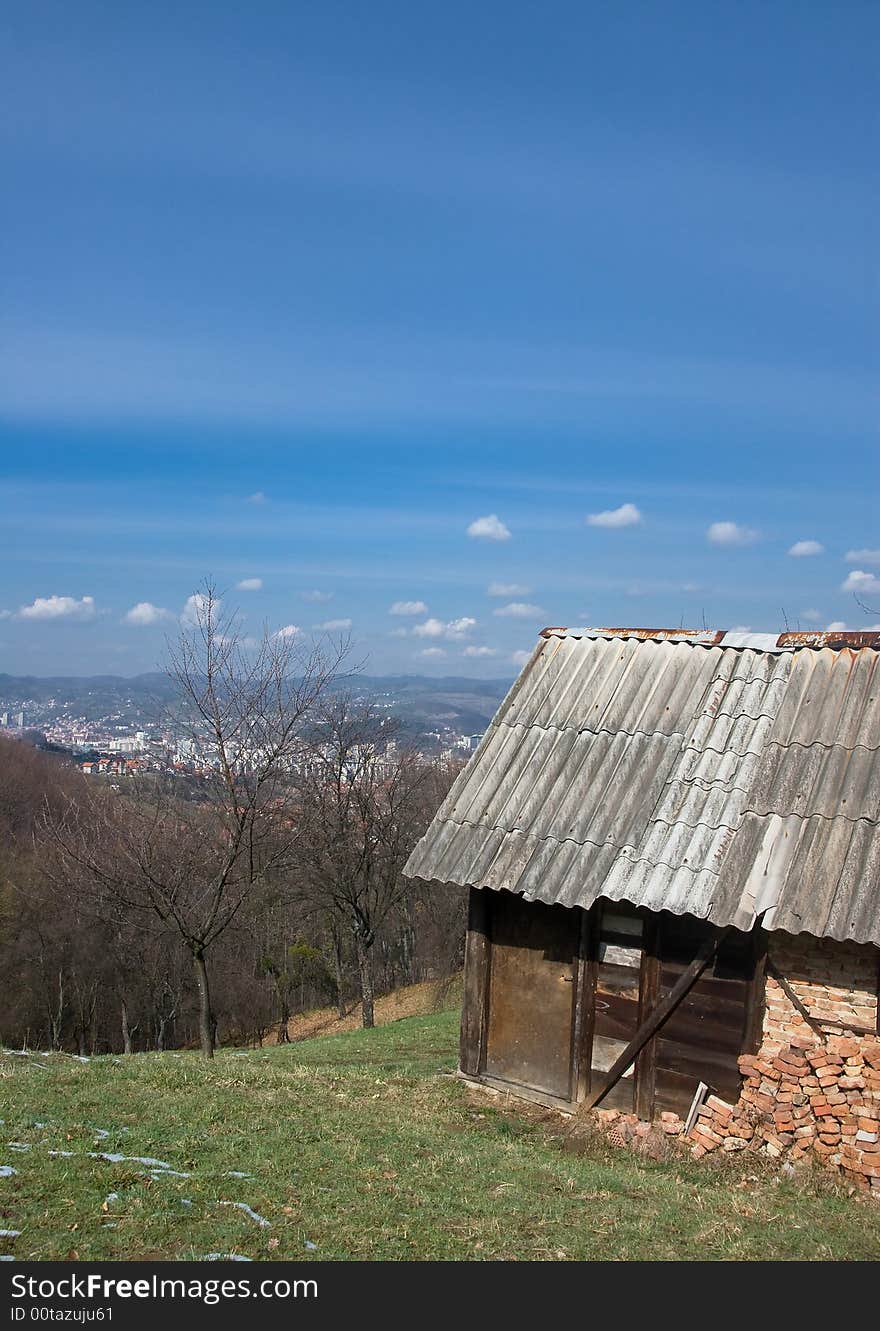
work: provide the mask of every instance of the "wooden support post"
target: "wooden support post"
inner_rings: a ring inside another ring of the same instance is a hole
[[[755,930],[754,967],[748,994],[743,1046],[745,1053],[755,1053],[761,1047],[763,1036],[763,1024],[766,1005],[766,982],[768,958],[768,945],[766,933],[757,924]]]
[[[644,919],[643,934],[643,951],[640,972],[639,997],[639,1023],[646,1021],[660,999],[661,985],[661,967],[659,947],[660,928],[656,916],[648,915]],[[656,1042],[650,1038],[637,1058],[635,1076],[635,1111],[641,1120],[652,1120],[654,1113],[656,1067]]]
[[[479,1076],[485,1063],[489,968],[491,945],[489,931],[490,902],[488,890],[471,887],[469,898],[468,926],[465,951],[463,998],[460,1039],[460,1071],[466,1075]]]
[[[690,964],[669,993],[642,1024],[632,1040],[610,1069],[602,1085],[592,1089],[581,1107],[580,1113],[593,1109],[617,1083],[633,1062],[643,1047],[672,1013],[714,957],[721,943],[731,930],[727,927],[705,941]]]
[[[579,1104],[590,1091],[590,1069],[595,1011],[595,980],[596,976],[595,945],[595,936],[598,920],[598,906],[594,904],[590,909],[581,911],[575,1002],[575,1015],[573,1035],[573,1080],[572,1099]]]

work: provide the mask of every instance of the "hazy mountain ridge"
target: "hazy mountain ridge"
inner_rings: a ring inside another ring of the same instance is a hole
[[[16,711],[24,706],[27,725],[39,725],[51,713],[66,713],[91,719],[120,713],[141,724],[159,720],[176,695],[176,685],[163,672],[148,672],[129,677],[116,675],[76,676],[19,676],[0,673],[0,710]],[[335,687],[382,703],[411,730],[428,730],[445,726],[465,734],[483,731],[510,687],[512,679],[473,679],[459,676],[431,677],[415,675],[387,676],[356,675],[339,681]]]

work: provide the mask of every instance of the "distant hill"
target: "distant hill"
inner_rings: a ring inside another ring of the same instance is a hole
[[[176,695],[174,685],[163,672],[149,672],[130,677],[111,675],[80,677],[56,676],[16,676],[0,673],[0,711],[23,707],[38,714],[27,717],[29,722],[63,711],[92,720],[113,714],[143,725],[158,720]],[[511,678],[485,680],[454,676],[434,678],[415,675],[387,676],[358,675],[340,682],[336,687],[392,705],[388,708],[412,734],[446,726],[464,735],[483,731],[510,687]]]

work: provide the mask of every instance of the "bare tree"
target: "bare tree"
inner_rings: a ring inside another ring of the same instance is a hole
[[[374,1025],[374,986],[372,950],[379,929],[411,889],[400,872],[426,820],[424,794],[432,783],[433,769],[414,753],[396,748],[393,725],[374,708],[340,692],[325,700],[320,709],[313,750],[301,778],[303,827],[297,888],[318,912],[330,912],[349,928],[354,940],[364,1028]]]
[[[236,615],[225,613],[215,586],[208,581],[189,601],[189,621],[169,649],[168,673],[179,689],[181,708],[177,723],[204,767],[200,798],[182,798],[174,777],[161,776],[134,783],[115,796],[71,798],[61,815],[47,808],[46,825],[65,869],[73,865],[88,882],[101,909],[125,921],[173,929],[190,954],[199,1001],[199,1035],[204,1055],[213,1057],[216,1035],[207,960],[211,948],[235,920],[243,905],[289,870],[300,832],[299,801],[294,778],[304,758],[303,729],[348,655],[348,642],[309,642],[292,628],[271,634],[265,627],[259,640],[246,638]]]

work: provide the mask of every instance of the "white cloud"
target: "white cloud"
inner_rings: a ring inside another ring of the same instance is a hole
[[[400,638],[408,636],[408,630],[403,627],[398,627],[390,631],[390,636]]]
[[[546,612],[539,606],[522,602],[512,602],[494,610],[493,615],[500,617],[527,619],[535,619],[544,617]]]
[[[243,579],[236,584],[236,590],[245,591],[258,591],[262,589],[263,585],[263,579],[256,577],[252,578],[247,578]]]
[[[477,623],[476,619],[469,617],[463,617],[447,622],[431,617],[423,623],[413,626],[412,634],[417,637],[460,639],[466,635]]]
[[[427,604],[421,600],[401,600],[393,603],[390,607],[388,613],[394,616],[413,616],[421,614],[426,614],[428,610]]]
[[[511,538],[511,533],[507,526],[500,520],[496,514],[489,514],[473,521],[467,528],[467,533],[470,537],[487,539],[494,541],[505,541]]]
[[[841,591],[870,595],[880,595],[880,578],[873,574],[862,570],[853,569],[848,575],[841,587]]]
[[[248,496],[247,501],[249,504],[258,506],[267,503],[267,497],[264,492],[258,491]]]
[[[808,623],[820,623],[824,615],[817,609],[813,608],[809,608],[802,611],[800,615],[801,619]]]
[[[84,596],[79,600],[69,596],[52,595],[47,597],[37,597],[31,605],[21,607],[18,612],[18,618],[34,620],[52,620],[64,618],[86,620],[94,618],[97,610],[92,596]]]
[[[133,626],[150,626],[167,619],[173,618],[172,614],[167,610],[156,606],[148,602],[140,602],[127,611],[124,617],[124,622]]]
[[[736,625],[727,632],[742,634],[747,634],[752,632],[752,628],[751,625]]]
[[[431,647],[420,651],[415,655],[422,659],[437,659],[446,657],[447,653],[444,649],[437,647]]]
[[[493,657],[497,654],[495,650],[487,646],[478,646],[472,645],[465,648],[463,653],[464,657],[477,658]]]
[[[325,603],[332,599],[334,593],[330,592],[325,592],[315,589],[301,592],[302,599],[310,603],[319,604]]]
[[[520,667],[524,666],[531,658],[533,652],[526,650],[517,650],[512,653],[510,659],[512,663]]]
[[[419,637],[439,637],[444,636],[446,628],[446,624],[441,620],[431,617],[423,623],[415,625],[412,630],[413,635]]]
[[[871,565],[880,565],[880,549],[861,549],[848,551],[845,557],[846,562],[853,563],[863,563]]]
[[[633,504],[628,502],[615,509],[597,512],[588,515],[586,521],[588,525],[612,529],[623,528],[639,524],[644,520],[640,510]]]
[[[531,594],[532,589],[525,585],[514,583],[508,583],[492,582],[487,589],[487,594],[492,597],[496,597],[504,599],[519,596],[527,596]]]
[[[275,639],[291,639],[299,635],[301,631],[298,625],[290,624],[281,628],[271,635]]]
[[[345,630],[352,628],[352,622],[351,618],[340,618],[326,621],[316,626],[318,630],[329,632]]]
[[[847,624],[843,621],[836,620],[829,623],[826,627],[826,632],[842,632],[847,630]]]
[[[825,548],[819,541],[808,539],[795,542],[788,550],[788,555],[792,557],[799,558],[819,555],[824,553]]]
[[[200,615],[204,613],[207,605],[207,597],[202,593],[195,593],[187,598],[180,616],[181,622],[185,625],[192,627],[196,626],[199,622]],[[219,608],[221,603],[218,599],[215,603],[215,613]]]
[[[729,521],[713,522],[707,530],[706,535],[708,541],[716,545],[729,547],[750,545],[759,539],[759,533],[754,529]]]

